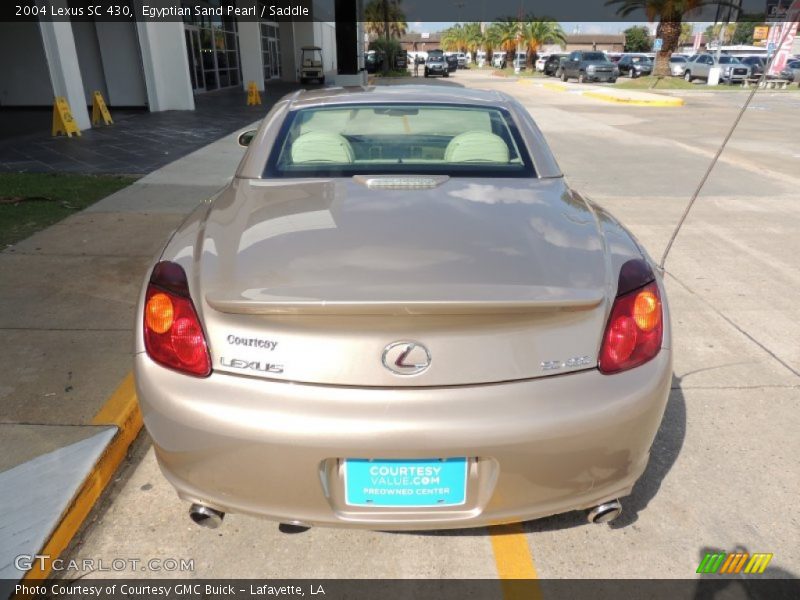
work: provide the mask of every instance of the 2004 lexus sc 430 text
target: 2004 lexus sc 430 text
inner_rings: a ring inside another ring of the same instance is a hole
[[[644,468],[664,411],[671,380],[670,329],[665,295],[658,269],[627,230],[607,212],[568,187],[538,127],[520,103],[502,93],[411,86],[298,92],[277,102],[256,131],[240,135],[240,144],[248,146],[234,179],[223,191],[200,206],[172,237],[148,276],[141,294],[135,366],[138,396],[161,468],[200,524],[218,526],[226,512],[242,512],[300,525],[339,525],[386,529],[453,528],[522,521],[577,509],[589,509],[589,521],[605,522],[615,518]]]

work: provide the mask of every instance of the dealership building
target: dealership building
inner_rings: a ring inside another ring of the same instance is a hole
[[[126,20],[116,21],[77,19],[0,22],[0,107],[20,107],[53,106],[54,95],[66,97],[80,129],[90,128],[89,109],[94,91],[100,91],[110,107],[140,107],[154,111],[195,109],[195,95],[245,87],[253,80],[261,91],[273,81],[298,81],[302,47],[315,46],[322,49],[323,70],[327,81],[344,85],[363,82],[363,32],[358,16],[362,13],[361,0],[315,0],[307,3],[314,12],[313,19],[272,21],[255,17],[204,16],[191,9],[171,20]],[[208,0],[203,2],[185,3],[186,7],[202,4],[226,14],[228,5],[241,9],[256,6],[260,15],[265,2],[250,0]],[[47,0],[47,6],[75,6],[67,0]],[[135,0],[128,5],[140,15],[146,2]]]

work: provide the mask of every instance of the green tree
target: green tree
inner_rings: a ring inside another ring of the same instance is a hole
[[[489,44],[492,48],[497,48],[509,53],[514,53],[522,38],[522,31],[521,22],[511,17],[495,22],[489,27],[486,33],[486,37]]]
[[[400,7],[401,0],[371,0],[365,7],[365,31],[372,36],[395,37],[402,37],[407,31],[407,24],[405,15]]]
[[[523,22],[521,28],[521,38],[529,55],[528,60],[532,62],[542,45],[549,44],[558,44],[563,48],[566,43],[566,36],[563,30],[557,21],[545,18],[537,18],[529,15]]]
[[[710,5],[726,7],[739,7],[735,0],[606,0],[606,5],[618,5],[617,14],[625,18],[636,12],[643,12],[649,22],[658,21],[656,36],[662,40],[662,48],[657,54],[654,74],[658,76],[670,76],[669,57],[677,48],[680,37],[683,18],[691,11],[704,6]]]
[[[401,48],[399,40],[392,38],[379,37],[369,42],[369,50],[375,50],[379,56],[383,56],[382,71],[385,73],[394,68],[396,56],[400,52]]]
[[[694,35],[694,27],[692,23],[681,23],[681,32],[679,40],[679,45],[684,46],[689,45],[693,43]]]
[[[634,26],[624,30],[625,40],[625,52],[649,52],[652,48],[652,42],[648,28],[643,26]]]

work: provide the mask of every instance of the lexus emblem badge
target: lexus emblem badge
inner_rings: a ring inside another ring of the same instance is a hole
[[[431,360],[430,352],[424,345],[411,341],[398,341],[387,345],[383,352],[382,359],[383,365],[392,372],[399,375],[415,375],[423,372],[430,366]]]

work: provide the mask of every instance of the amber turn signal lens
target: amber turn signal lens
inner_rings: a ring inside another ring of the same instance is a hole
[[[643,291],[638,293],[634,301],[633,316],[637,325],[641,330],[646,332],[652,330],[659,325],[661,317],[660,301],[656,295],[650,291]]]
[[[168,331],[172,327],[174,318],[174,310],[172,301],[168,295],[163,293],[156,293],[148,300],[145,311],[145,320],[147,328],[155,333],[162,334]]]

